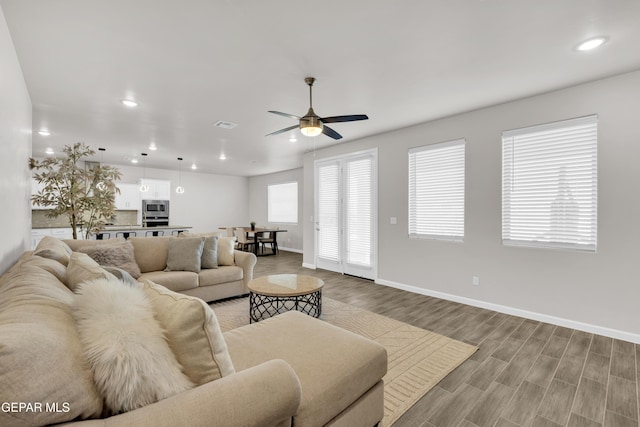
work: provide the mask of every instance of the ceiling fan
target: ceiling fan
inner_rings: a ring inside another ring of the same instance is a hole
[[[348,115],[325,117],[319,117],[314,111],[312,107],[312,88],[315,78],[311,77],[306,77],[305,81],[309,87],[310,108],[305,116],[301,117],[277,111],[267,111],[271,113],[299,120],[299,124],[282,129],[266,135],[269,136],[286,132],[299,127],[302,133],[306,136],[314,137],[322,133],[336,140],[340,139],[343,137],[337,132],[324,124],[328,123],[347,122],[354,121],[367,120],[368,116],[363,114],[357,115]]]

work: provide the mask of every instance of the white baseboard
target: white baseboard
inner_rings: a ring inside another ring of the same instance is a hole
[[[284,251],[292,252],[296,253],[303,254],[303,251],[299,249],[290,248],[279,246],[278,249]]]
[[[316,265],[315,264],[307,263],[303,263],[302,266],[304,268],[312,269],[314,270],[316,269]]]
[[[591,333],[640,344],[640,335],[632,333],[571,320],[501,305],[431,290],[378,278],[375,283],[403,290],[414,293],[438,298],[487,309],[498,312],[552,324]]]

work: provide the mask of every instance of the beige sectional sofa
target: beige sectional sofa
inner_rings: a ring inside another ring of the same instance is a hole
[[[383,418],[383,376],[388,368],[385,348],[370,340],[295,311],[222,333],[212,309],[199,298],[172,291],[151,281],[125,283],[101,267],[86,254],[75,252],[61,241],[51,238],[43,240],[33,253],[27,252],[0,279],[0,403],[0,426],[33,426],[59,423],[92,426],[296,426],[373,426]],[[174,381],[161,382],[168,368],[146,377],[161,352],[154,352],[148,362],[132,370],[130,365],[146,347],[147,339],[166,346],[169,356],[188,385],[181,391],[155,393],[155,384],[173,387]],[[131,396],[131,408],[124,412],[114,403],[128,392]],[[140,331],[150,321],[159,332],[150,337],[148,330]],[[139,400],[148,395],[154,396],[154,403]],[[129,296],[143,297],[144,305]],[[103,352],[95,351],[102,344]]]
[[[253,277],[253,269],[256,263],[256,256],[251,253],[234,250],[233,239],[219,237],[214,233],[198,234],[184,233],[179,237],[131,237],[126,242],[123,238],[104,240],[63,240],[72,250],[90,253],[98,246],[121,246],[129,242],[133,247],[133,255],[140,273],[132,275],[139,281],[150,280],[177,292],[198,297],[206,301],[212,301],[247,294],[248,292],[247,284]],[[166,271],[170,244],[174,240],[213,237],[218,238],[216,268],[193,269],[198,271]]]

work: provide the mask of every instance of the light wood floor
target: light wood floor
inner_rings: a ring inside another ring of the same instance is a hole
[[[253,277],[279,273],[296,273],[313,275],[325,281],[324,296],[340,301],[478,346],[479,350],[429,392],[395,423],[393,427],[416,426],[432,427],[515,426],[555,427],[560,426],[582,427],[601,426],[614,427],[639,426],[638,378],[640,374],[640,345],[517,317],[435,298],[415,294],[376,284],[372,282],[323,270],[310,270],[302,267],[302,255],[283,251],[277,256],[259,257]]]

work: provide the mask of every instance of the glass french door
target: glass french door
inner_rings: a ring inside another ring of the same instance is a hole
[[[377,272],[377,151],[368,151],[316,162],[315,167],[315,180],[316,184],[315,205],[316,267],[375,280]]]

